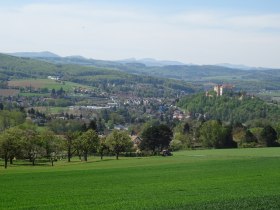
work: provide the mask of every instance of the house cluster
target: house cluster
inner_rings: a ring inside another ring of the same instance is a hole
[[[146,106],[147,105],[149,105],[150,101],[149,99],[145,99],[134,97],[129,97],[131,98],[126,98],[123,103],[125,105],[140,105],[142,104]]]
[[[112,107],[108,106],[70,106],[69,109],[72,110],[98,110],[105,109],[109,109]]]
[[[95,92],[86,88],[78,87],[74,89],[74,93],[89,94],[93,94],[91,93]]]
[[[175,110],[173,114],[173,119],[176,119],[181,121],[181,120],[185,119],[190,118],[190,116],[185,114],[181,111],[179,110]]]
[[[58,77],[54,76],[48,76],[48,80],[49,79],[57,81],[60,81],[61,79],[61,78],[57,76]]]

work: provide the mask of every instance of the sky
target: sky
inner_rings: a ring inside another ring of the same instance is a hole
[[[280,0],[274,0],[40,0],[0,0],[0,52],[6,53],[17,52],[26,52],[49,51],[62,56],[79,55],[89,58],[108,60],[115,60],[131,58],[154,58],[160,60],[175,60],[190,64],[218,64],[222,63],[241,64],[250,66],[280,68]]]

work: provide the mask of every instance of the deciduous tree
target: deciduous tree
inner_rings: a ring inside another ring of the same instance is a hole
[[[141,136],[142,138],[142,140],[140,144],[140,149],[143,150],[151,150],[155,155],[157,151],[158,152],[162,151],[164,148],[168,148],[173,135],[173,134],[171,130],[167,125],[162,124],[158,125],[151,125],[150,127],[146,127],[143,131]]]
[[[130,136],[124,131],[120,131],[114,130],[106,139],[106,145],[108,145],[109,149],[116,155],[116,159],[118,159],[120,153],[123,152],[129,151],[132,147],[132,142]]]
[[[99,138],[97,134],[94,130],[91,129],[81,135],[77,140],[78,141],[77,145],[79,150],[83,153],[84,159],[86,161],[87,161],[88,155],[90,152],[95,151],[97,150],[99,142]]]
[[[12,163],[12,159],[21,153],[21,148],[20,139],[22,135],[22,131],[20,129],[16,128],[11,128],[3,132],[0,137],[0,149],[2,156],[3,154],[4,162],[4,167],[7,168],[8,161],[10,158],[10,163]]]

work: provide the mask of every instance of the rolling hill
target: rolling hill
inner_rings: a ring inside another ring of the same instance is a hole
[[[65,64],[77,65],[91,67],[114,70],[136,75],[157,77],[158,78],[166,78],[190,82],[199,86],[203,86],[207,89],[207,84],[218,83],[229,83],[234,84],[237,90],[242,90],[253,93],[257,93],[263,90],[280,90],[280,70],[276,69],[256,68],[246,67],[239,65],[224,64],[218,65],[184,65],[181,63],[169,61],[157,61],[153,59],[141,59],[143,60],[130,59],[119,61],[108,61],[104,60],[88,59],[81,56],[57,57],[53,56],[43,57],[38,54],[38,57],[34,57],[34,59],[48,62],[56,65]]]
[[[124,92],[134,91],[135,93],[140,90],[145,90],[146,94],[152,97],[153,95],[157,96],[175,95],[183,91],[186,93],[192,93],[196,90],[191,84],[183,81],[178,81],[174,80],[143,75],[137,75],[130,73],[121,71],[115,68],[109,67],[105,65],[95,66],[89,66],[74,64],[69,64],[53,63],[31,58],[16,57],[4,54],[0,54],[0,80],[3,86],[6,81],[14,79],[42,78],[46,78],[49,76],[58,76],[63,80],[97,87],[103,90],[110,91]],[[111,88],[107,88],[111,86]]]
[[[21,61],[21,68],[24,68],[28,55],[33,55],[32,59],[35,59],[41,61],[43,72],[38,68],[35,70],[41,74],[47,70],[48,72],[52,72],[59,75],[63,72],[66,74],[72,71],[77,72],[77,69],[82,69],[82,72],[87,71],[104,71],[106,70],[111,71],[110,74],[115,74],[119,75],[123,72],[128,74],[123,74],[121,75],[133,74],[142,77],[155,77],[159,79],[171,79],[180,80],[179,84],[186,82],[194,84],[202,89],[207,89],[213,86],[213,83],[229,83],[234,85],[236,89],[253,93],[258,93],[264,90],[271,91],[280,90],[280,69],[250,68],[245,68],[244,66],[228,65],[184,65],[180,63],[164,61],[160,62],[153,59],[147,59],[141,60],[131,59],[120,61],[108,61],[104,60],[88,59],[81,56],[72,56],[64,57],[56,56],[52,53],[40,54],[42,53],[24,53],[24,58],[20,58],[17,62]],[[34,60],[29,60],[34,64],[37,62]],[[8,65],[12,66],[15,64],[11,63]],[[49,63],[47,66],[46,62]]]

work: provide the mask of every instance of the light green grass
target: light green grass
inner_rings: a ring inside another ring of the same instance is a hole
[[[41,93],[20,93],[17,95],[25,97],[49,97],[50,95],[50,93],[43,93],[45,94]]]
[[[14,80],[10,81],[10,83],[14,83],[18,85],[19,86],[26,87],[33,86],[36,88],[47,88],[51,90],[53,89],[58,90],[62,87],[64,91],[69,92],[73,92],[74,88],[78,88],[79,87],[88,89],[92,89],[94,88],[84,85],[83,85],[76,83],[65,81],[62,83],[60,83],[50,79],[23,79],[21,80]]]
[[[30,166],[17,165],[10,167],[6,170],[0,168],[0,209],[7,209],[280,209],[280,203],[279,198],[280,194],[280,148],[264,148],[260,149],[201,150],[177,152],[171,157],[122,158],[118,161],[107,157],[103,162],[96,158],[90,158],[89,163],[81,162],[76,160],[70,164],[64,161],[58,161],[53,168],[48,164],[34,167]]]

